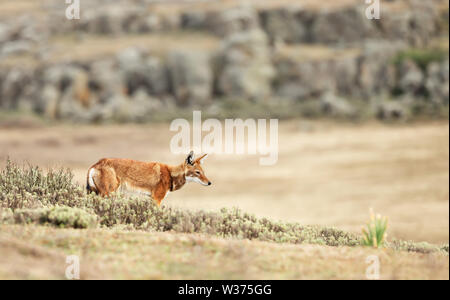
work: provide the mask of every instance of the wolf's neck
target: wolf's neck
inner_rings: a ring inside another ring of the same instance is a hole
[[[172,180],[172,191],[175,191],[181,188],[185,185],[186,181],[184,170],[184,164],[180,164],[182,165],[174,166],[169,166],[170,176],[171,174]]]

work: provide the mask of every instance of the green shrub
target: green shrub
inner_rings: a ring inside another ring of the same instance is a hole
[[[64,207],[54,207],[47,210],[41,217],[41,223],[46,223],[61,227],[80,228],[91,228],[96,227],[97,223],[97,216],[89,213],[84,210],[78,208]]]

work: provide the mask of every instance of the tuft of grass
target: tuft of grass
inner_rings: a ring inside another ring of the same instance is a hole
[[[367,228],[362,228],[363,238],[363,244],[366,246],[370,246],[376,248],[381,247],[385,244],[385,240],[387,235],[388,221],[387,217],[382,217],[379,215],[375,215],[371,208],[370,216],[370,220],[367,224]]]
[[[188,233],[200,233],[225,238],[233,238],[266,241],[280,243],[305,244],[314,244],[332,246],[357,246],[365,244],[360,236],[333,228],[314,226],[306,226],[295,223],[278,222],[263,218],[258,218],[251,214],[246,213],[237,208],[229,209],[224,208],[217,212],[181,210],[169,207],[159,207],[149,198],[125,198],[118,194],[105,198],[92,194],[86,194],[85,190],[72,182],[73,174],[68,169],[50,170],[45,173],[39,168],[34,166],[25,166],[21,167],[8,160],[6,166],[0,173],[0,223],[7,224],[27,224],[31,223],[70,228],[90,228],[94,227],[109,228],[125,228],[129,230],[135,230]],[[397,241],[387,246],[396,249],[419,252],[443,252],[448,254],[448,248]],[[382,239],[377,239],[377,245],[381,244]]]

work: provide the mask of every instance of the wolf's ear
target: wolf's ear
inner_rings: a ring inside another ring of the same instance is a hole
[[[208,154],[204,154],[204,155],[197,159],[196,158],[196,162],[200,163],[198,164],[203,164],[204,160],[208,157]]]
[[[192,150],[187,157],[186,159],[186,163],[190,165],[193,165],[194,163],[194,153]]]

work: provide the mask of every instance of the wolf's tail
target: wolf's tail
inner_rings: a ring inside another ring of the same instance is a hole
[[[97,194],[97,189],[94,181],[94,177],[96,170],[93,168],[91,168],[88,172],[86,187],[86,189],[88,193],[92,192],[96,192]]]

